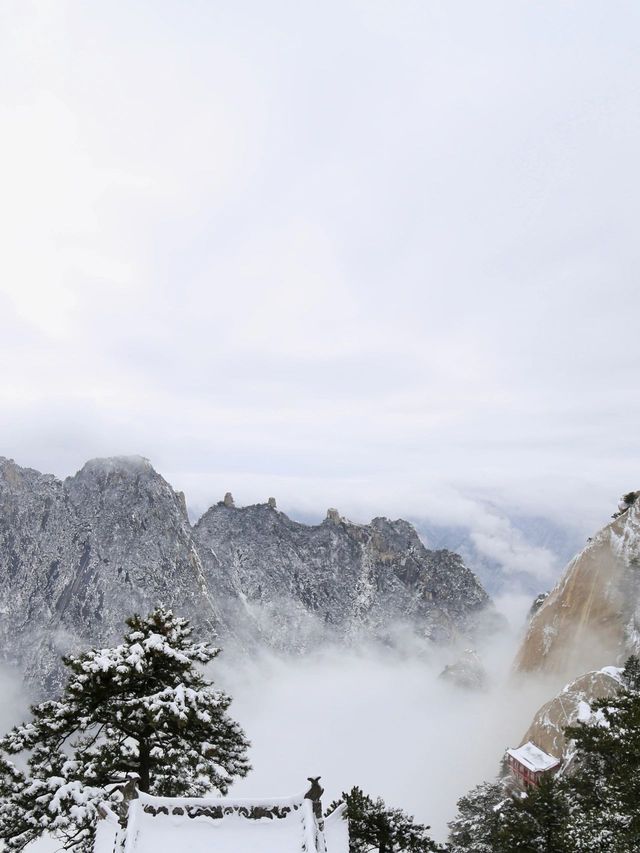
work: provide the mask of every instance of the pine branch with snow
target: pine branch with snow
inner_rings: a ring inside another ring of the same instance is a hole
[[[428,832],[430,827],[416,823],[413,817],[400,809],[388,807],[381,798],[373,799],[356,786],[348,792],[343,792],[341,800],[332,803],[327,811],[328,815],[342,802],[346,803],[346,816],[349,822],[349,849],[350,853],[425,853],[445,852],[443,848],[433,841]]]

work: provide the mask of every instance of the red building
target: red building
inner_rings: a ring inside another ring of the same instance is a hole
[[[507,753],[510,770],[517,781],[525,786],[538,785],[542,776],[556,772],[560,764],[560,760],[546,753],[530,741],[515,749],[508,749]]]

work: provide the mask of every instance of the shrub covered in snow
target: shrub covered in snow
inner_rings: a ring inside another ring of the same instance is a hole
[[[632,491],[622,496],[618,504],[618,510],[612,516],[612,518],[617,518],[629,509],[636,501],[640,495],[640,491]]]
[[[46,831],[59,836],[67,848],[91,850],[98,805],[106,800],[118,804],[128,775],[137,775],[141,791],[168,796],[199,796],[214,789],[224,794],[232,778],[248,773],[247,740],[240,727],[226,713],[232,699],[209,683],[197,668],[213,660],[220,651],[207,643],[193,642],[189,623],[161,606],[145,618],[136,615],[126,621],[129,628],[121,645],[63,658],[70,675],[62,698],[32,706],[32,720],[14,728],[0,742],[0,836],[10,850],[20,850]],[[8,755],[27,754],[27,772],[20,772],[8,759]]]
[[[446,850],[432,840],[428,833],[429,827],[414,822],[414,818],[398,808],[389,808],[381,798],[374,799],[367,795],[357,786],[347,793],[343,793],[340,801],[332,803],[328,811],[328,815],[342,802],[346,803],[346,817],[349,822],[349,853],[371,853],[375,850],[379,853],[434,853]]]

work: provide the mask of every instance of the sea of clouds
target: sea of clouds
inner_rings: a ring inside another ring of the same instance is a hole
[[[522,626],[523,597],[510,596],[498,603],[512,616],[512,630],[486,643],[479,651],[490,678],[486,691],[469,691],[439,679],[444,664],[455,662],[456,652],[447,649],[429,650],[415,642],[390,650],[371,645],[348,649],[330,644],[305,657],[287,658],[266,654],[242,662],[222,654],[210,673],[234,696],[232,711],[252,741],[252,773],[233,786],[233,793],[245,796],[289,795],[307,787],[307,777],[322,774],[325,805],[355,784],[416,816],[419,821],[431,825],[433,836],[443,841],[458,799],[476,784],[496,776],[505,748],[519,744],[537,708],[552,695],[547,685],[537,680],[516,683],[511,677],[511,664]]]

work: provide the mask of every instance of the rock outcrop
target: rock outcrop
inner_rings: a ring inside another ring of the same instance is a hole
[[[621,664],[630,655],[640,652],[640,500],[629,504],[621,504],[621,512],[591,540],[585,549],[572,560],[558,583],[533,616],[515,662],[516,671],[522,673],[542,673],[566,681],[582,673],[600,668],[612,663]]]
[[[189,522],[184,497],[167,483],[144,458],[128,457],[90,461],[75,475],[63,481],[0,459],[0,658],[26,669],[30,677],[41,682],[55,672],[61,652],[84,646],[110,643],[121,635],[123,619],[132,612],[148,610],[160,602],[175,607],[211,636],[215,631],[223,644],[251,647],[258,643],[288,651],[301,651],[329,636],[345,641],[360,637],[391,643],[399,629],[438,643],[470,635],[491,607],[487,594],[459,556],[448,551],[427,551],[410,523],[377,518],[368,525],[356,525],[330,510],[326,521],[316,526],[298,524],[277,510],[275,500],[249,507],[236,507],[230,494],[204,514],[194,528]]]
[[[460,657],[452,664],[447,665],[440,674],[441,679],[458,687],[469,690],[482,690],[488,686],[488,675],[477,652],[472,649],[466,649]]]
[[[21,468],[9,460],[0,460],[0,576],[1,648],[3,657],[24,666],[33,677],[54,671],[61,653],[79,644],[110,642],[121,630],[124,617],[136,611],[144,611],[157,602],[169,602],[211,630],[222,623],[221,613],[210,597],[183,500],[144,458],[126,458],[90,461],[74,476],[62,482],[51,476]]]
[[[342,518],[336,509],[330,509],[324,522],[315,526],[297,523],[268,503],[239,508],[218,504],[208,509],[192,531],[210,589],[229,582],[261,637],[276,648],[308,647],[322,636],[339,637],[371,636],[392,643],[395,633],[404,628],[437,642],[448,642],[467,633],[490,603],[487,594],[459,556],[447,551],[427,551],[410,523],[377,518],[367,525],[359,525]]]
[[[591,718],[591,705],[595,700],[612,696],[618,692],[621,685],[620,676],[622,669],[614,667],[606,667],[598,671],[589,672],[577,678],[567,685],[552,699],[546,703],[537,711],[529,728],[522,739],[522,743],[532,741],[541,749],[566,763],[570,757],[564,732],[564,728],[579,721],[586,722]]]

